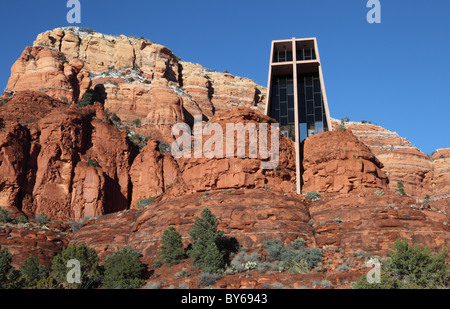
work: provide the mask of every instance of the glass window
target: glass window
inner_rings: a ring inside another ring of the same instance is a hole
[[[282,117],[281,116],[280,121],[281,126],[284,126],[288,124],[287,119],[287,117]]]
[[[277,83],[276,85],[275,82],[272,87],[272,94],[274,95],[278,95],[279,88]]]
[[[306,90],[306,100],[312,100],[313,98],[313,88],[311,87],[307,87]]]
[[[313,115],[314,113],[314,102],[313,100],[310,100],[306,101],[307,105],[306,103],[307,109],[307,114],[309,115]]]
[[[322,97],[321,93],[315,93],[314,96],[314,102],[315,102],[314,104],[316,108],[321,107],[322,107]]]
[[[322,112],[322,108],[315,108],[315,118],[316,122],[319,121],[320,121],[321,123],[323,114]]]
[[[272,110],[271,117],[277,120],[277,122],[280,116],[279,113],[279,110]]]
[[[294,114],[295,116],[294,112],[294,109],[288,109],[288,122],[291,124],[295,123]]]
[[[284,89],[280,89],[280,102],[283,102],[287,101],[287,97],[286,90]]]
[[[288,61],[292,61],[293,59],[292,55],[292,51],[287,51],[286,60]]]
[[[288,108],[294,108],[294,95],[289,95],[288,98]]]
[[[299,127],[300,133],[300,141],[302,141],[306,139],[307,137],[307,124],[305,123],[300,123]]]
[[[287,104],[285,103],[281,103],[280,106],[280,115],[281,117],[286,116],[287,116]]]
[[[287,88],[288,95],[293,95],[294,93],[294,87],[292,82],[289,83],[288,81]]]
[[[312,58],[312,56],[311,49],[306,49],[305,48],[304,53],[305,57],[304,55],[305,60],[311,60]]]
[[[316,133],[320,133],[323,132],[323,122],[321,121],[316,121],[315,125],[315,129]]]
[[[318,80],[314,80],[314,91],[317,92],[321,92],[321,90],[320,81]]]

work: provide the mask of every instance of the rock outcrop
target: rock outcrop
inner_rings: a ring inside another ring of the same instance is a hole
[[[397,133],[388,130],[377,125],[365,123],[350,122],[346,124],[346,129],[351,132],[361,141],[368,146],[370,150],[383,165],[382,169],[389,178],[389,187],[394,191],[398,190],[397,183],[402,182],[406,194],[417,199],[418,202],[429,204],[440,210],[449,211],[450,188],[447,184],[448,180],[450,168],[450,154],[448,149],[441,149],[435,152],[431,157],[423,153],[415,147],[405,138],[400,137]],[[334,120],[334,127],[338,129],[338,122]]]
[[[335,131],[318,134],[311,137],[305,140],[303,150],[303,192],[309,192],[314,191],[332,193],[334,192],[347,193],[355,189],[359,189],[369,187],[383,189],[387,189],[388,180],[385,174],[381,169],[382,165],[366,145],[356,139],[351,132],[336,130]]]
[[[107,35],[74,27],[56,29],[39,34],[32,47],[27,47],[13,66],[7,87],[7,91],[18,91],[31,90],[43,92],[56,99],[69,103],[79,101],[88,90],[100,85],[105,89],[105,107],[112,113],[116,113],[122,121],[130,123],[136,119],[140,119],[143,125],[159,126],[172,125],[178,122],[191,122],[194,114],[202,114],[209,119],[215,112],[224,111],[236,105],[242,105],[262,110],[266,90],[251,80],[234,76],[227,73],[212,72],[197,64],[180,61],[168,48],[141,38]]]

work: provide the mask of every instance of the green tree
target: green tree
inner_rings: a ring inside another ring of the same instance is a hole
[[[63,248],[62,252],[53,258],[51,267],[52,271],[52,277],[59,283],[64,283],[66,287],[73,289],[88,288],[94,288],[100,282],[99,259],[95,250],[83,244],[74,245]],[[67,262],[73,259],[80,261],[81,271],[81,283],[67,283],[67,275],[70,270],[67,266]]]
[[[140,260],[140,255],[139,253],[128,248],[122,248],[107,257],[104,267],[103,288],[108,289],[114,289],[118,288],[123,289],[137,289],[143,286],[146,282],[143,279],[145,272],[145,267]]]
[[[397,239],[393,246],[389,256],[383,263],[381,270],[381,282],[371,284],[367,282],[366,274],[364,275],[355,282],[353,287],[357,289],[406,289],[429,288],[448,288],[450,285],[450,267],[449,263],[448,252],[445,247],[437,254],[432,254],[428,247],[423,247],[416,244],[411,246],[406,240]]]
[[[439,254],[432,254],[429,248],[416,245],[409,245],[407,240],[397,239],[392,247],[393,251],[390,251],[390,258],[387,262],[386,268],[392,275],[408,284],[426,288],[445,287],[450,284],[450,266],[445,263],[450,261],[447,257],[448,252],[445,246]]]
[[[188,253],[192,263],[196,267],[201,269],[206,272],[213,273],[225,267],[225,259],[226,253],[224,249],[224,243],[225,241],[223,231],[218,231],[218,227],[219,221],[211,212],[207,207],[201,214],[201,218],[197,217],[189,233],[192,244],[192,248]]]
[[[6,247],[2,251],[0,245],[0,289],[15,289],[20,287],[20,272],[14,268],[11,264],[12,258],[10,252]]]
[[[39,264],[39,260],[37,255],[33,255],[28,258],[21,266],[21,274],[24,284],[24,286],[28,288],[32,288],[36,286],[37,282],[48,277],[49,273],[48,269],[44,266]]]
[[[173,227],[169,227],[169,228],[165,230],[162,239],[162,244],[160,248],[161,250],[160,255],[163,262],[170,266],[180,263],[184,257],[184,252],[183,248],[182,237],[180,233]]]

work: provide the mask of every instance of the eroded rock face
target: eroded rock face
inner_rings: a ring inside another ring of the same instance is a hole
[[[390,191],[385,191],[383,196],[375,194],[375,189],[366,189],[356,191],[351,194],[324,194],[319,201],[311,203],[309,208],[311,216],[314,222],[316,240],[319,247],[323,246],[341,248],[349,253],[361,251],[382,256],[387,256],[390,247],[398,237],[407,239],[409,243],[415,243],[429,246],[432,251],[437,252],[441,247],[450,245],[450,230],[447,224],[449,216],[434,209],[425,209],[412,198],[398,195]]]
[[[129,173],[133,161],[138,151],[136,146],[130,142],[126,131],[120,131],[108,121],[103,106],[99,104],[85,108],[68,107],[62,102],[36,92],[17,92],[9,102],[0,108],[2,112],[1,124],[3,128],[0,134],[1,145],[0,168],[0,180],[1,186],[0,195],[3,207],[21,211],[31,218],[38,214],[44,213],[54,220],[66,220],[73,219],[78,221],[84,218],[128,209],[131,201],[131,183]],[[22,126],[13,121],[21,118],[27,104],[34,114],[23,117]]]
[[[156,201],[141,213],[133,211],[105,216],[92,221],[89,225],[84,226],[72,239],[71,244],[85,243],[95,248],[104,257],[118,248],[128,246],[142,253],[147,259],[156,257],[158,253],[162,234],[170,226],[176,227],[182,235],[187,246],[189,240],[189,231],[190,227],[205,208],[209,208],[220,221],[219,229],[223,230],[228,237],[234,237],[243,246],[254,249],[260,248],[267,239],[278,238],[288,243],[302,236],[310,246],[315,244],[312,228],[308,223],[310,219],[303,197],[292,194],[286,195],[280,191],[253,189],[255,190],[238,190],[216,191],[209,194],[197,193],[164,201]],[[97,234],[94,230],[104,226],[108,229],[108,233]]]
[[[374,188],[387,189],[388,180],[385,174],[381,169],[382,165],[366,145],[356,139],[351,132],[336,130],[315,135],[305,140],[304,144],[303,165],[304,170],[303,177],[303,192],[309,192],[314,191],[332,193],[336,192],[347,193],[355,189],[370,187]]]
[[[80,101],[87,91],[99,85],[104,87],[106,93],[105,106],[111,113],[115,113],[125,122],[129,123],[139,118],[144,126],[162,126],[160,134],[167,138],[166,126],[181,122],[192,123],[194,115],[203,115],[207,118],[220,111],[225,111],[236,105],[248,106],[262,111],[266,90],[251,80],[224,73],[209,72],[198,64],[182,62],[167,48],[144,39],[105,35],[99,33],[82,31],[75,27],[56,29],[39,34],[32,47],[27,47],[13,66],[7,87],[8,91],[17,91],[30,90],[43,92],[52,97],[68,103]]]
[[[410,143],[406,138],[402,138],[396,133],[372,124],[365,124],[352,122],[346,125],[346,129],[350,131],[361,141],[369,147],[371,151],[383,165],[382,169],[389,178],[389,188],[394,191],[397,190],[397,182],[403,183],[405,193],[425,203],[431,203],[433,207],[446,211],[449,207],[450,188],[447,184],[450,170],[450,155],[448,149],[441,149],[437,151],[430,157],[424,154]],[[334,122],[335,129],[339,123]]]
[[[17,209],[21,209],[22,201],[21,196],[21,192],[26,176],[26,171],[28,156],[30,149],[30,134],[27,128],[17,123],[12,123],[3,130],[0,130],[0,207],[12,210]]]

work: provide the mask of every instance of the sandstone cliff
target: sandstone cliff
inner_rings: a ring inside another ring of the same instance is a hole
[[[27,47],[12,68],[11,76],[0,107],[0,207],[10,209],[12,217],[27,216],[32,223],[26,225],[0,224],[0,245],[10,246],[15,267],[32,254],[38,254],[41,261],[49,265],[52,257],[68,244],[84,243],[96,249],[102,259],[119,248],[130,247],[141,253],[148,266],[157,258],[162,233],[170,226],[176,226],[187,245],[189,227],[204,208],[209,207],[221,222],[219,228],[247,249],[264,254],[263,241],[277,237],[286,244],[303,237],[308,247],[314,246],[326,250],[321,272],[295,276],[284,274],[250,277],[226,277],[219,285],[226,288],[262,287],[277,280],[294,287],[327,277],[336,284],[355,279],[361,274],[362,261],[354,257],[361,253],[384,256],[396,238],[403,237],[436,251],[444,245],[450,247],[449,213],[450,209],[450,149],[440,149],[430,158],[397,134],[372,124],[348,123],[345,130],[321,133],[307,139],[301,146],[304,193],[318,190],[321,199],[313,202],[295,193],[295,154],[293,142],[279,133],[280,154],[277,169],[261,169],[262,156],[252,157],[247,150],[243,158],[211,158],[204,154],[199,158],[174,158],[165,147],[174,140],[170,129],[177,122],[194,123],[194,116],[201,115],[203,129],[213,124],[221,126],[224,140],[226,124],[254,125],[259,134],[263,124],[272,124],[274,120],[262,114],[266,90],[248,79],[211,71],[198,64],[183,62],[167,48],[144,39],[105,35],[76,28],[59,28],[38,35],[32,47]],[[90,106],[76,106],[83,96],[99,89],[101,93]],[[54,223],[48,226],[34,225],[35,215],[46,213]],[[76,234],[69,230],[69,221],[80,221],[91,217]],[[344,263],[352,270],[346,275],[335,271]],[[406,195],[396,194],[397,182],[403,182]],[[163,268],[171,277],[167,284],[176,282],[171,269]],[[203,149],[211,136],[205,135],[200,142]],[[146,209],[140,202],[147,199],[154,201]]]

